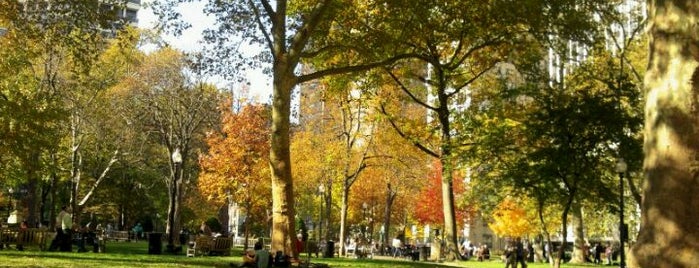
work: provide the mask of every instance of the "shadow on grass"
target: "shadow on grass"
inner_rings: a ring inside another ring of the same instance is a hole
[[[394,268],[395,267],[399,268],[404,267],[419,267],[417,268],[426,267],[434,268],[437,267],[454,267],[454,264],[445,264],[428,261],[411,261],[400,259],[386,259],[382,258],[372,259],[338,258],[322,258],[320,259],[312,259],[311,262],[323,263],[328,265],[333,268],[340,267],[390,267]]]
[[[0,250],[0,267],[6,267],[3,263],[9,263],[11,267],[82,267],[86,265],[98,267],[113,267],[117,266],[126,267],[166,267],[174,265],[182,267],[188,266],[201,267],[229,267],[229,263],[237,263],[235,257],[212,256],[191,258],[186,257],[183,253],[176,255],[163,254],[159,255],[147,254],[148,244],[143,242],[128,243],[122,242],[115,242],[107,245],[107,253],[100,253],[86,252],[82,253],[74,252],[52,252],[28,250],[23,251],[7,250]],[[70,263],[71,265],[61,265],[64,263]]]

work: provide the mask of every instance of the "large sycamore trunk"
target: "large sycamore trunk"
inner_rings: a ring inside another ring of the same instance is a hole
[[[699,169],[699,104],[697,98],[699,87],[699,25],[696,21],[699,17],[699,0],[685,1],[649,1],[651,29],[650,58],[648,70],[645,77],[645,84],[647,92],[647,103],[645,109],[645,153],[644,170],[646,177],[641,208],[641,226],[638,238],[632,249],[632,257],[629,261],[629,267],[667,267],[679,268],[699,267]]]
[[[581,205],[574,201],[571,208],[572,223],[574,227],[573,230],[575,239],[574,244],[573,255],[570,263],[585,263],[587,254],[589,254],[589,248],[585,246],[584,225],[583,227],[584,222],[582,213],[582,209]]]
[[[294,218],[295,213],[293,193],[293,183],[291,172],[290,152],[289,148],[290,138],[289,134],[290,126],[290,106],[291,92],[294,85],[293,74],[289,73],[283,73],[281,74],[275,74],[273,92],[272,119],[272,131],[270,157],[270,161],[272,185],[273,212],[272,223],[272,252],[280,251],[292,256],[298,256],[298,252],[296,252],[294,240],[295,225]]]

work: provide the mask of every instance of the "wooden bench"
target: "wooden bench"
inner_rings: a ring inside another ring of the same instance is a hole
[[[47,244],[55,237],[56,233],[47,229],[39,228],[31,228],[22,230],[14,228],[11,229],[5,228],[0,230],[0,244],[10,246],[8,245],[13,245],[25,247],[32,246],[37,246],[41,251],[48,249]]]
[[[193,243],[191,244],[187,250],[187,257],[193,257],[197,256],[208,255],[211,248],[211,244],[212,238],[208,236],[199,236],[195,238]]]
[[[317,241],[313,239],[310,240],[303,243],[303,248],[301,253],[304,254],[315,254],[316,257],[318,257],[320,252],[320,248]]]
[[[215,237],[211,242],[211,246],[209,251],[209,255],[215,255],[230,256],[230,253],[233,242],[231,238],[229,237]]]
[[[130,235],[128,231],[113,231],[107,234],[107,239],[117,241],[130,241]]]

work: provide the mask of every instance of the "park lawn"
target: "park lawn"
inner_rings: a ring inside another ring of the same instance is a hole
[[[148,242],[141,241],[137,242],[108,242],[106,248],[107,253],[98,253],[88,252],[80,253],[76,252],[77,247],[73,247],[74,252],[52,252],[40,251],[36,248],[30,248],[24,251],[18,251],[13,248],[0,250],[0,267],[49,267],[53,268],[74,267],[93,267],[97,268],[106,267],[151,267],[155,268],[160,267],[228,267],[231,262],[239,261],[240,257],[224,257],[220,256],[188,258],[183,253],[178,255],[148,255]]]
[[[383,258],[379,257],[379,259],[369,260],[365,259],[359,260],[343,258],[335,259],[321,259],[316,261],[330,265],[331,268],[342,267],[387,267],[422,267],[426,268],[431,267],[437,268],[446,267],[481,268],[502,268],[506,265],[499,261],[486,261],[482,262],[470,260],[469,261],[449,262],[440,263],[428,262],[416,262],[401,260],[396,260],[389,258]],[[544,263],[528,263],[527,268],[547,268],[552,267],[548,264]],[[574,265],[572,264],[565,264],[560,267],[568,268],[589,267],[595,267],[595,265],[589,264]]]
[[[74,267],[126,267],[130,268],[138,267],[230,267],[230,262],[238,264],[241,260],[242,249],[238,248],[234,249],[232,256],[212,256],[189,258],[183,254],[177,255],[147,255],[148,243],[141,241],[139,242],[111,242],[107,244],[107,253],[47,252],[40,251],[36,248],[30,248],[24,251],[17,251],[13,249],[6,249],[0,250],[0,267],[49,267],[53,268]],[[498,261],[479,262],[475,261],[465,261],[450,263],[416,262],[390,258],[380,257],[374,259],[332,258],[311,259],[311,263],[324,263],[333,268],[341,267],[364,268],[384,267],[399,268],[442,268],[453,267],[476,268],[501,268],[505,265]],[[534,268],[545,268],[550,266],[546,264],[530,263],[527,267]],[[580,267],[591,267],[595,265],[563,265],[567,268]]]

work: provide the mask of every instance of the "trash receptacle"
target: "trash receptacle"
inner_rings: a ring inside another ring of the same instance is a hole
[[[188,234],[183,232],[182,231],[179,235],[179,239],[180,245],[184,246],[185,245],[187,244],[188,240]]]
[[[162,252],[162,233],[157,233],[153,232],[155,233],[150,233],[148,236],[148,254],[161,254]]]
[[[333,258],[334,256],[334,241],[331,240],[326,242],[325,249],[323,255],[324,258]]]
[[[418,248],[419,252],[419,260],[422,261],[427,261],[427,260],[429,256],[429,247],[423,245]]]

